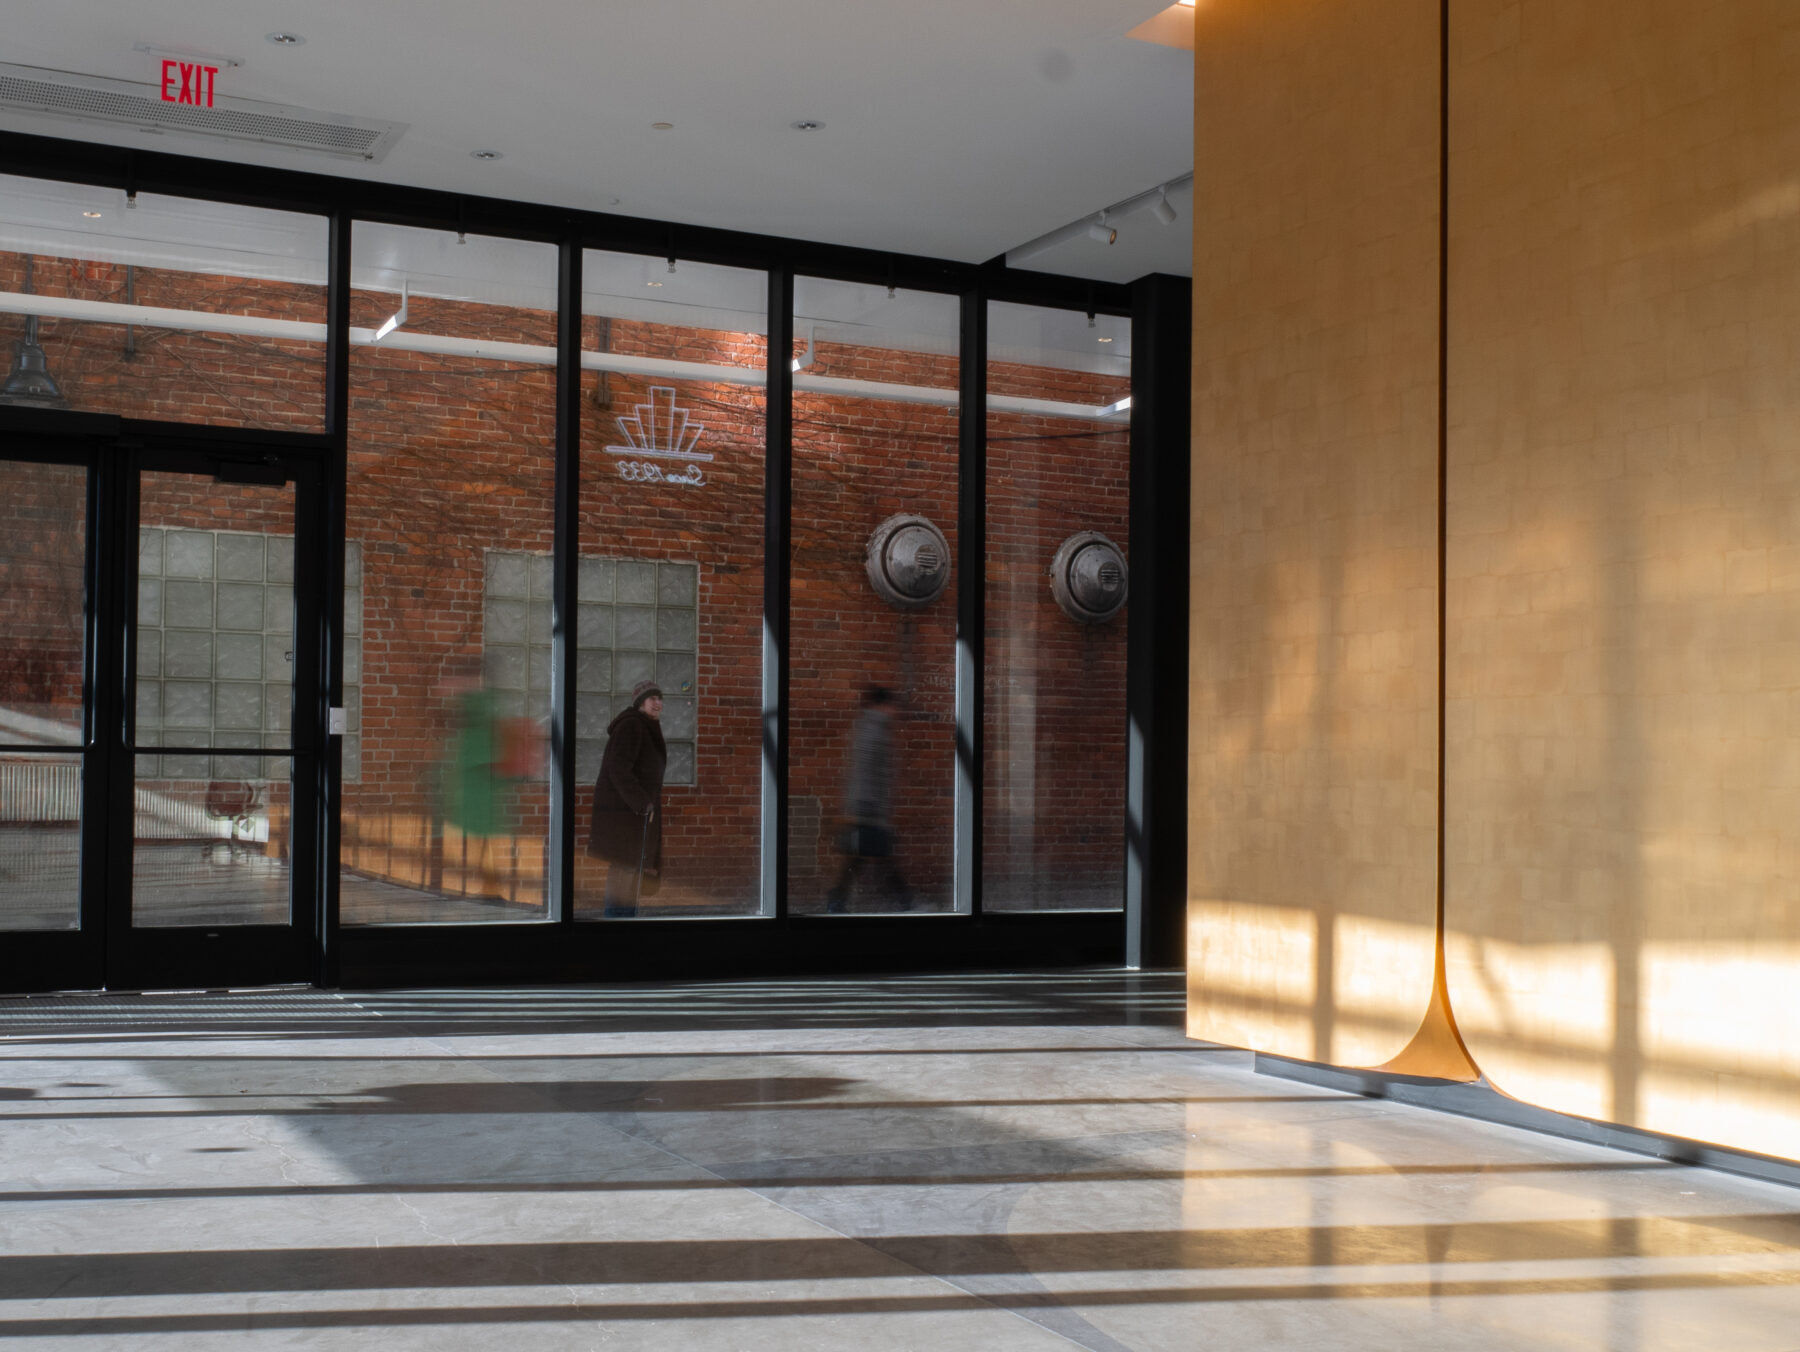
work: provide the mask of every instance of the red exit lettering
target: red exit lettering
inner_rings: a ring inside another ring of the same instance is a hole
[[[214,106],[215,83],[218,67],[166,59],[162,63],[161,97],[162,101],[210,108]]]

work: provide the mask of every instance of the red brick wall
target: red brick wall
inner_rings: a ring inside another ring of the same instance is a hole
[[[319,431],[324,425],[325,348],[323,344],[152,328],[43,318],[39,335],[49,370],[72,409],[139,418],[253,428]],[[324,323],[325,288],[136,267],[34,255],[31,260],[31,286],[37,294],[143,305]],[[24,290],[26,257],[0,251],[0,291]],[[10,365],[12,345],[23,332],[23,316],[0,316],[0,349]]]

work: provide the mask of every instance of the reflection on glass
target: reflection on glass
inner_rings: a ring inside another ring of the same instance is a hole
[[[204,476],[146,472],[140,476],[136,650],[133,920],[134,926],[284,924],[289,913],[291,736],[294,623],[294,496],[291,486],[226,484]]]
[[[996,303],[989,307],[986,607],[983,798],[983,906],[991,910],[1118,908],[1123,905],[1126,732],[1126,643],[1124,601],[1130,577],[1108,548],[1129,549],[1129,409],[1129,320],[1064,311]],[[1063,568],[1061,597],[1050,576],[1053,565]]]
[[[79,916],[79,846],[81,811],[81,741],[83,690],[83,638],[86,472],[82,467],[0,461],[0,635],[0,796],[0,930],[76,928]]]
[[[753,915],[760,909],[760,843],[764,444],[767,279],[763,273],[738,269],[589,250],[583,266],[581,523],[573,707],[577,763],[575,907],[581,917]],[[650,768],[639,744],[661,739],[659,812],[650,822],[626,822]],[[649,682],[661,704],[653,738],[632,710]]]
[[[59,930],[79,927],[80,829],[82,803],[81,757],[68,754],[17,754],[0,752],[0,930]]]
[[[121,190],[0,175],[0,351],[31,373],[29,388],[14,385],[12,402],[155,419],[246,427],[320,430],[324,421],[327,226],[324,217],[140,192],[131,207]]]
[[[0,461],[0,635],[0,746],[78,746],[80,739],[83,693],[83,633],[86,470],[77,466]]]
[[[345,678],[347,720],[342,791],[341,914],[344,923],[478,923],[543,919],[549,819],[547,760],[550,684],[550,555],[553,531],[556,250],[544,244],[359,222],[353,232]]]
[[[799,277],[795,286],[795,369],[790,647],[790,908],[796,912],[946,911],[954,906],[954,735],[959,302],[954,297]]]

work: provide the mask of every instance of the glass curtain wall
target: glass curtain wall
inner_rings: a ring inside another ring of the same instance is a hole
[[[0,402],[158,420],[247,428],[322,431],[325,421],[327,222],[319,216],[0,175],[0,350],[9,360]]]
[[[1129,590],[1130,320],[998,302],[989,306],[983,804],[983,908],[998,911],[1120,908],[1123,904],[1127,716],[1125,607]]]
[[[82,756],[87,470],[81,466],[0,461],[0,632],[6,639],[0,650],[0,930],[69,930],[79,926],[80,830],[82,807]]]
[[[574,718],[577,760],[575,906],[578,918],[746,915],[759,913],[767,277],[763,272],[591,250],[583,258],[580,517]]]
[[[795,279],[790,661],[789,906],[794,913],[943,912],[954,907],[956,566],[958,487],[959,298],[953,296],[810,278]]]
[[[557,252],[553,246],[484,236],[357,222],[353,231],[344,683],[348,730],[343,740],[341,915],[344,923],[473,923],[541,919],[546,915],[550,601],[553,520]]]

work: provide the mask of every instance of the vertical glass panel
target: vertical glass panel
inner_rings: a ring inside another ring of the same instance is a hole
[[[81,757],[73,754],[0,752],[0,930],[67,930],[79,927],[80,833],[82,804]]]
[[[541,919],[546,913],[549,688],[530,673],[530,645],[548,637],[548,574],[528,560],[550,554],[554,521],[554,418],[557,255],[549,245],[359,222],[353,232],[346,629],[356,648],[345,656],[361,682],[348,696],[342,806],[341,915],[344,923],[482,923]]]
[[[160,596],[160,605],[139,604],[135,633],[137,660],[132,915],[135,926],[285,924],[290,905],[290,821],[293,594],[290,571],[271,570],[270,559],[293,549],[294,491],[290,485],[232,485],[198,475],[146,472],[141,475],[138,550],[139,596]]]
[[[81,758],[73,751],[80,746],[82,723],[86,471],[83,467],[0,461],[0,632],[5,641],[0,646],[0,929],[69,929],[78,925]]]
[[[955,692],[959,301],[954,297],[801,277],[795,287],[792,607],[791,611],[790,908],[796,912],[944,911],[954,907]]]
[[[743,915],[759,911],[764,452],[767,278],[760,272],[620,254],[588,250],[583,267],[581,509],[574,720],[578,760],[576,910],[583,917]],[[608,759],[611,738],[632,726],[633,690],[648,680],[663,693],[656,727],[662,738],[660,814],[648,827],[634,818],[635,799],[655,778],[654,758],[633,754],[645,739],[629,732]],[[532,638],[531,671],[540,651]]]
[[[79,466],[0,461],[0,636],[0,746],[78,746],[82,724],[86,469]]]
[[[997,303],[989,306],[986,609],[983,792],[983,907],[989,910],[1117,908],[1123,905],[1126,766],[1126,598],[1128,594],[1130,327],[1128,319]]]
[[[12,358],[8,403],[239,427],[320,430],[324,421],[327,222],[318,216],[139,192],[132,206],[118,189],[0,175],[0,350]]]

